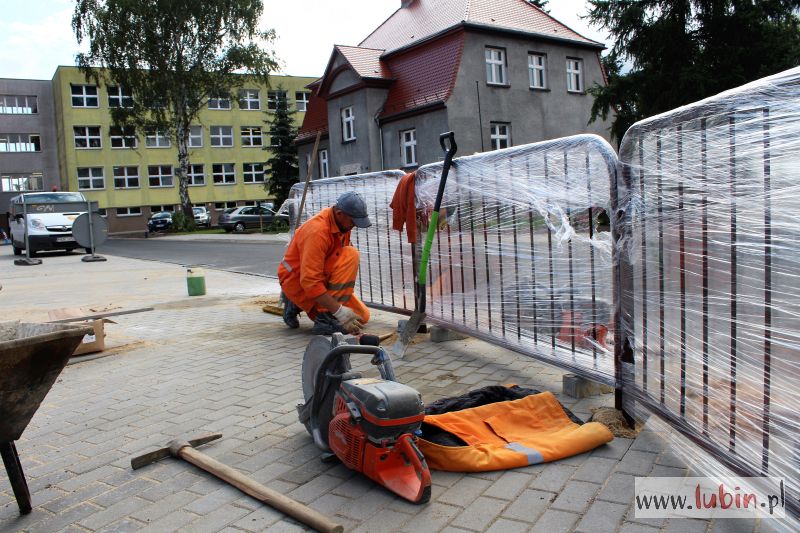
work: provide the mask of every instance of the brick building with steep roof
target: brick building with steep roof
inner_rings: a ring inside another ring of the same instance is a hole
[[[402,0],[400,8],[356,46],[335,45],[323,76],[307,87],[313,91],[305,118],[297,138],[302,176],[306,175],[315,139],[320,133],[319,166],[314,172],[314,178],[361,173],[395,168],[406,169],[443,159],[438,140],[439,133],[454,130],[461,155],[492,150],[580,133],[595,133],[607,138],[610,121],[588,124],[593,99],[585,89],[606,82],[599,58],[604,45],[580,35],[525,0]]]

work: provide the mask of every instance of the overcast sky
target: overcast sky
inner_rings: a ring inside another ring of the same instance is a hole
[[[262,22],[263,29],[274,28],[279,36],[274,49],[283,63],[282,74],[320,77],[330,56],[333,44],[356,45],[400,6],[401,0],[264,0],[265,10]],[[0,50],[4,51],[0,58],[0,78],[51,79],[58,65],[74,65],[74,55],[79,49],[71,28],[71,17],[75,0],[3,0],[3,13],[0,19]],[[586,0],[550,0],[548,7],[552,16],[584,36],[605,43],[609,48],[611,43],[605,33],[589,27],[586,21],[579,18],[586,13]]]

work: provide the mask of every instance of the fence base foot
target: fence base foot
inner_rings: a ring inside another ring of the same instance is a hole
[[[614,392],[614,388],[607,385],[591,381],[573,374],[565,374],[562,378],[562,392],[567,395],[574,398],[584,398],[601,394],[606,394]]]
[[[449,330],[448,329],[436,326],[432,326],[430,329],[430,341],[437,343],[458,340],[462,340],[468,338],[468,336],[455,331]]]

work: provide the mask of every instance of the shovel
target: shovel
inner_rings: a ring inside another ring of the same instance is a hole
[[[426,299],[427,267],[434,234],[437,230],[439,214],[448,174],[452,163],[452,159],[458,149],[454,137],[453,131],[440,134],[440,145],[446,154],[433,210],[430,219],[419,268],[419,273],[417,281],[417,305],[412,315],[405,325],[392,348],[392,355],[399,359],[403,357],[412,338],[425,318],[426,310]]]

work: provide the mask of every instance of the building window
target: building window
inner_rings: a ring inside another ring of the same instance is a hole
[[[236,201],[229,201],[227,202],[215,202],[214,205],[214,209],[217,211],[221,211],[227,209],[234,208],[238,207]]]
[[[205,186],[204,164],[191,164],[188,168],[187,176],[188,180],[188,185],[193,186]]]
[[[235,165],[232,163],[226,163],[222,164],[212,164],[212,173],[213,183],[216,185],[224,185],[233,184],[236,182],[235,175]]]
[[[81,167],[77,168],[78,188],[80,190],[96,190],[105,188],[103,167]]]
[[[208,98],[208,109],[215,110],[231,110],[231,102],[230,98],[226,97],[220,98]]]
[[[582,59],[567,58],[567,84],[568,92],[583,92],[584,88],[582,65]]]
[[[261,127],[250,126],[241,126],[241,142],[243,147],[259,147],[263,146],[262,131]]]
[[[139,188],[140,184],[138,170],[138,166],[117,166],[112,169],[114,180],[114,189],[126,189]]]
[[[402,161],[402,166],[412,166],[417,164],[416,151],[416,129],[411,129],[400,132],[401,141]]]
[[[485,56],[487,79],[487,84],[506,85],[507,83],[505,51],[504,49],[487,47],[485,51]]]
[[[85,107],[95,108],[99,107],[99,103],[97,86],[93,85],[79,85],[71,84],[72,107]]]
[[[243,163],[243,183],[264,183],[264,167],[263,163]]]
[[[189,148],[201,148],[203,145],[203,133],[202,126],[190,126],[189,144]]]
[[[268,91],[268,109],[273,111],[277,109],[279,101],[287,99],[287,95],[286,91]]]
[[[319,155],[319,162],[320,178],[325,178],[329,177],[329,165],[328,150],[320,150]]]
[[[140,207],[123,207],[121,208],[116,208],[116,213],[117,217],[140,216],[142,213]]]
[[[158,130],[150,130],[146,135],[145,139],[146,143],[146,147],[151,148],[169,148],[171,145],[171,141],[169,137],[166,133]]]
[[[73,126],[74,138],[74,142],[75,148],[82,149],[96,149],[102,147],[101,130],[99,126]]]
[[[172,165],[152,165],[148,167],[149,186],[154,188],[163,187],[173,187],[173,180]]]
[[[546,56],[543,54],[533,53],[529,53],[528,58],[529,87],[535,89],[544,89],[547,87],[546,70]]]
[[[0,133],[0,152],[40,152],[41,150],[40,136],[37,134],[12,134]]]
[[[295,92],[296,110],[300,112],[306,112],[308,105],[310,96],[310,92],[301,91],[297,91],[299,92]]]
[[[108,90],[108,108],[129,108],[133,107],[133,97],[129,91],[120,86],[111,86],[107,88]]]
[[[3,192],[16,192],[39,191],[43,191],[43,181],[41,173],[17,174],[18,173],[0,174],[0,187]]]
[[[135,128],[131,127],[120,127],[112,126],[110,129],[110,140],[112,148],[122,148],[135,149],[137,146],[137,139],[135,135]]]
[[[210,145],[213,147],[233,147],[233,130],[232,126],[210,126]]]
[[[352,107],[345,107],[341,111],[343,142],[356,140],[354,124],[355,120],[353,109]]]
[[[244,89],[239,91],[239,105],[242,110],[260,110],[260,91],[253,89]]]
[[[174,212],[174,205],[153,205],[155,206],[150,206],[150,209],[151,213],[166,212],[170,212],[170,213]]]
[[[491,123],[491,144],[492,150],[507,148],[511,145],[510,134],[510,125],[503,123]]]
[[[98,208],[97,211],[97,213],[101,216],[105,218],[107,218],[107,212],[105,208]]]
[[[38,100],[36,96],[28,95],[0,95],[0,114],[38,114]]]

